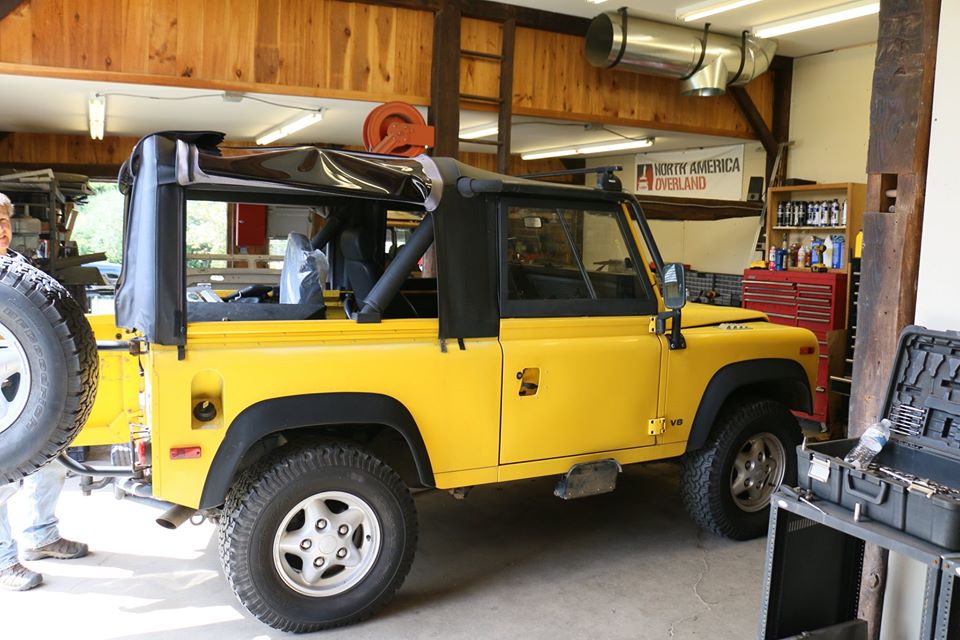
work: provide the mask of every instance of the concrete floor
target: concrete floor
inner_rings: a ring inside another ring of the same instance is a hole
[[[386,638],[522,638],[526,639],[587,638],[750,638],[756,633],[765,541],[734,543],[698,531],[687,518],[679,501],[676,466],[662,464],[626,470],[615,493],[566,503],[552,496],[553,480],[543,479],[475,489],[464,502],[440,492],[426,492],[417,497],[421,530],[419,546],[412,571],[394,601],[371,620],[356,626],[311,635],[331,640]],[[84,498],[70,478],[59,508],[63,535],[90,543],[91,556],[73,561],[46,560],[27,564],[45,575],[45,584],[31,593],[0,592],[0,638],[25,638],[254,639],[293,637],[268,628],[242,610],[220,573],[214,527],[206,524],[167,531],[152,522],[164,507],[149,501],[129,499],[117,502],[108,488]]]

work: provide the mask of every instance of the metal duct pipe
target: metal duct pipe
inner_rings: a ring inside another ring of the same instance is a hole
[[[710,33],[708,27],[701,31],[628,16],[625,10],[618,12],[600,14],[592,20],[585,38],[585,55],[590,64],[598,67],[619,68],[645,74],[682,79],[682,95],[711,96],[722,95],[727,85],[743,85],[766,71],[776,51],[776,41],[757,38],[745,32],[740,38]]]

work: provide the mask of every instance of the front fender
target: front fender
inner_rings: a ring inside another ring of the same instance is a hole
[[[748,392],[766,396],[779,401],[791,409],[809,413],[812,409],[812,396],[809,379],[803,367],[796,361],[785,359],[757,359],[730,364],[722,368],[712,377],[705,390],[695,417],[687,443],[686,451],[693,451],[705,445],[721,409],[728,399],[737,393]]]

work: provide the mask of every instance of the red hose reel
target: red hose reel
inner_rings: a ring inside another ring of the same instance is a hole
[[[364,147],[367,151],[384,154],[411,157],[424,153],[425,149],[434,145],[434,127],[427,125],[419,111],[406,102],[392,101],[379,106],[372,110],[363,123],[362,138]]]

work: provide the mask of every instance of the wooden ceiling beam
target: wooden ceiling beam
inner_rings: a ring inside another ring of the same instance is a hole
[[[1,20],[11,13],[22,4],[23,4],[23,0],[0,0],[0,20]]]
[[[437,12],[446,6],[453,6],[459,9],[464,17],[500,22],[504,22],[511,19],[516,21],[517,26],[570,35],[584,36],[590,23],[589,19],[536,9],[500,3],[487,0],[347,0],[353,2],[408,9]]]

